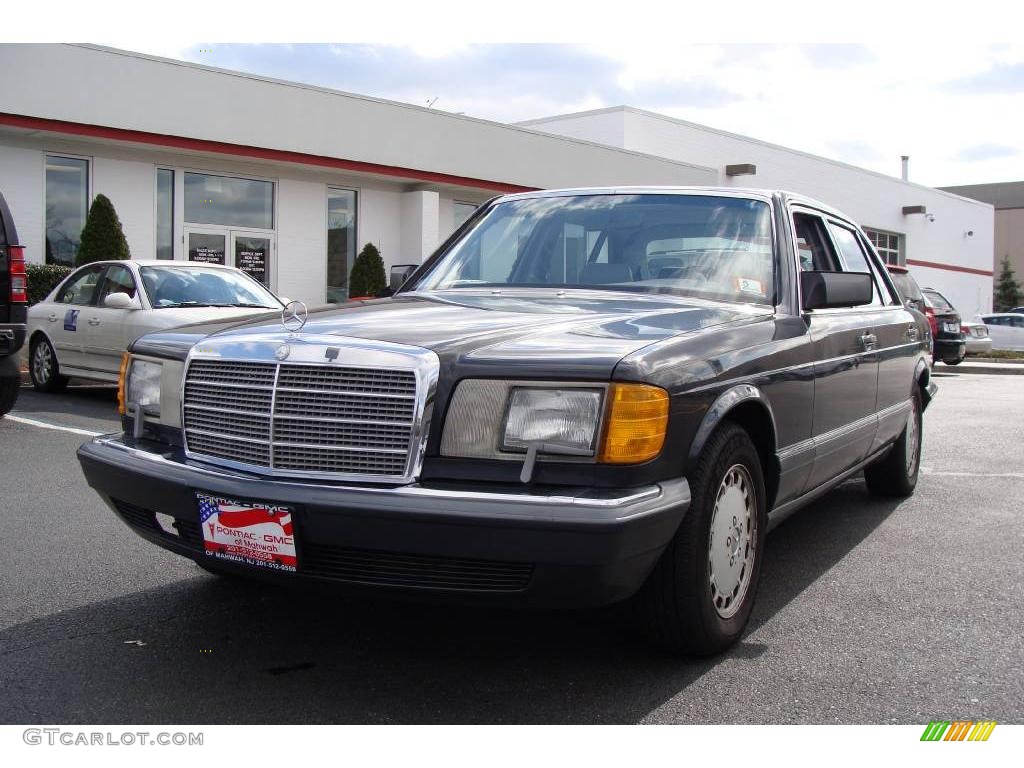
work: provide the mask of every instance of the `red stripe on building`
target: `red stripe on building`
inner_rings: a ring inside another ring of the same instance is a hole
[[[986,270],[966,267],[935,262],[911,259],[907,259],[905,264],[916,266],[978,275],[992,277],[995,273],[991,270]]]
[[[0,113],[0,125],[79,136],[99,138],[187,150],[261,159],[287,163],[309,165],[420,181],[469,187],[504,193],[532,191],[536,188],[487,180],[409,168],[324,156],[164,134],[4,113]]]

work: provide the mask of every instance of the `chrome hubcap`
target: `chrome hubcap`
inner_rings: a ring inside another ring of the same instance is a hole
[[[33,361],[33,367],[36,378],[41,384],[49,381],[52,372],[53,364],[53,356],[48,344],[41,343],[36,346]]]
[[[906,425],[906,436],[905,447],[906,451],[905,462],[908,477],[913,475],[915,471],[918,459],[920,439],[920,434],[916,409],[912,408],[911,412]]]
[[[756,501],[751,476],[744,466],[737,464],[728,469],[719,487],[711,522],[709,545],[709,576],[712,600],[719,615],[723,618],[730,618],[738,612],[750,583],[756,540]]]

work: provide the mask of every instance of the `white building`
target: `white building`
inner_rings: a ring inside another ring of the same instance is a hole
[[[739,185],[789,189],[817,197],[850,214],[868,228],[885,257],[911,266],[921,283],[941,289],[966,315],[991,308],[993,211],[990,205],[784,148],[624,107],[506,125],[409,105],[106,48],[66,45],[0,45],[0,186],[10,206],[30,261],[70,262],[90,200],[102,192],[114,202],[135,258],[214,259],[248,267],[279,294],[314,304],[344,298],[353,257],[367,241],[377,245],[387,265],[420,262],[480,203],[498,193],[536,188],[605,185]],[[755,164],[755,175],[732,176],[736,164]],[[925,206],[926,213],[903,213],[912,206]]]

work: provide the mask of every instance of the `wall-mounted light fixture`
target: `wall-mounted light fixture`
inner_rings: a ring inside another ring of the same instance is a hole
[[[756,165],[751,163],[745,163],[743,164],[731,164],[726,166],[725,169],[726,176],[730,177],[746,175],[756,175]]]

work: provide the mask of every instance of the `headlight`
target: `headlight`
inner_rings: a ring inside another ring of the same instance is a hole
[[[562,461],[585,461],[616,464],[642,463],[656,457],[664,447],[669,415],[669,395],[663,388],[643,384],[621,383],[584,385],[543,381],[520,381],[469,379],[459,382],[448,409],[441,440],[441,456],[522,461],[530,446],[536,446],[538,454]]]
[[[547,389],[518,387],[511,390],[502,446],[503,450],[524,451],[532,444],[549,447],[547,451],[541,448],[541,452],[553,452],[559,449],[566,449],[577,455],[593,455],[600,418],[602,395],[601,389]]]
[[[126,383],[126,403],[131,404],[137,404],[146,415],[160,416],[160,404],[162,364],[133,358],[129,365]]]

